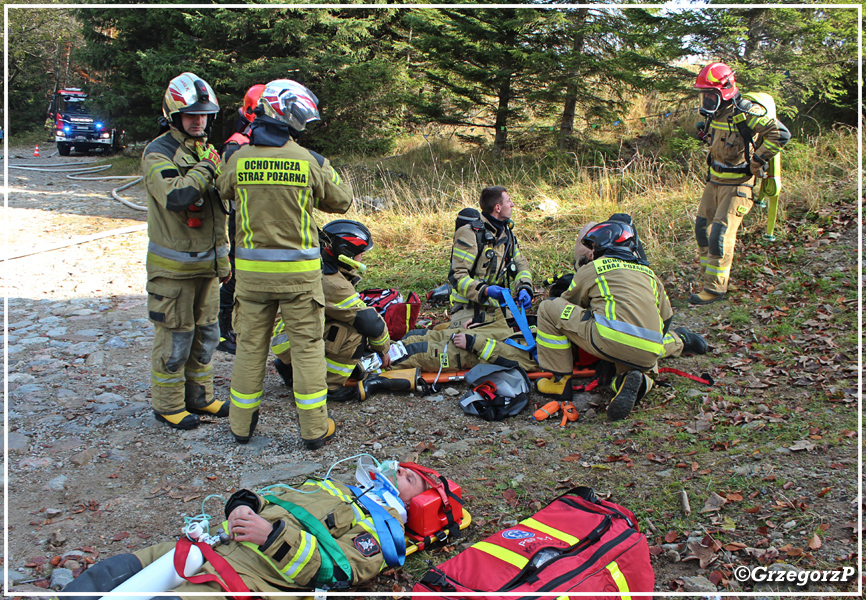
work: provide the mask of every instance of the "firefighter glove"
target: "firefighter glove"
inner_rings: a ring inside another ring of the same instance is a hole
[[[508,289],[503,287],[494,285],[487,286],[486,292],[488,297],[500,301],[504,300],[504,293],[510,293]]]
[[[215,147],[211,144],[196,143],[196,150],[199,160],[210,163],[212,165],[215,176],[220,174],[221,171],[220,166],[220,157]]]
[[[766,170],[768,165],[766,161],[760,161],[759,157],[755,156],[750,162],[750,168],[751,172],[755,177],[760,178],[766,178],[767,176]]]
[[[525,289],[520,289],[518,296],[518,301],[524,310],[524,311],[528,310],[531,306],[532,302],[532,297],[530,293]]]

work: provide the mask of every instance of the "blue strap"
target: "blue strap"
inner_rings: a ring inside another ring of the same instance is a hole
[[[379,541],[386,564],[391,567],[401,566],[405,563],[406,549],[404,531],[399,521],[373,499],[364,494],[359,488],[352,486],[347,486],[369,512],[373,520],[374,526],[379,536]]]
[[[505,343],[521,350],[528,352],[533,360],[537,361],[537,352],[536,343],[529,326],[528,321],[522,307],[518,308],[509,291],[505,290],[503,293],[503,299],[505,304],[510,311],[522,334],[527,343],[525,346],[512,339],[506,339]]]

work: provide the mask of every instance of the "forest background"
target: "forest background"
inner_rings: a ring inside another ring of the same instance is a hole
[[[795,8],[746,3],[739,8],[714,8],[714,3],[642,9],[601,3],[554,7],[537,1],[518,8],[401,8],[398,2],[375,8],[185,8],[8,8],[8,120],[11,143],[44,142],[46,112],[54,89],[82,86],[110,122],[127,130],[128,152],[110,159],[115,173],[139,173],[140,144],[156,135],[164,87],[180,71],[192,71],[213,85],[222,107],[211,141],[218,144],[233,132],[236,111],[248,86],[287,76],[307,84],[321,100],[322,121],[311,126],[302,143],[330,158],[355,187],[356,205],[347,215],[369,224],[376,242],[363,285],[424,292],[445,283],[454,221],[458,208],[477,205],[478,192],[486,185],[505,184],[516,203],[514,218],[522,252],[530,259],[536,281],[570,267],[575,236],[583,223],[623,211],[633,215],[652,262],[677,310],[676,322],[706,335],[714,351],[679,365],[712,374],[718,384],[708,392],[683,379],[662,390],[621,428],[581,418],[579,438],[570,428],[548,427],[543,434],[515,431],[479,453],[431,458],[435,435],[419,457],[464,483],[473,506],[473,541],[501,528],[502,519],[530,515],[568,483],[549,474],[551,464],[635,510],[642,522],[659,524],[650,537],[655,550],[702,527],[735,549],[709,577],[727,590],[733,562],[787,560],[813,569],[860,563],[844,541],[856,539],[857,486],[858,317],[859,98],[858,29],[862,8]],[[706,171],[704,146],[696,137],[697,97],[692,87],[699,66],[718,59],[732,66],[741,90],[769,92],[776,100],[780,117],[794,136],[783,152],[782,213],[774,242],[762,238],[766,213],[756,206],[743,223],[732,274],[733,292],[725,303],[690,309],[685,301],[698,269],[692,226]],[[658,586],[678,590],[680,576],[705,571],[687,558],[675,563],[654,554]],[[727,499],[725,514],[683,514],[679,502],[684,489],[699,503],[711,492]],[[364,419],[348,419],[340,434],[347,442],[366,434]],[[777,468],[772,475],[743,475],[741,468],[761,460]],[[780,543],[769,529],[795,516],[799,524]],[[459,431],[466,440],[490,432],[480,421]],[[420,559],[407,568],[413,577],[425,570]],[[654,468],[671,467],[675,476],[660,478]],[[515,478],[515,462],[526,472]]]
[[[302,143],[330,158],[354,180],[358,210],[386,208],[374,227],[384,268],[371,271],[373,285],[408,285],[424,292],[445,279],[427,258],[447,246],[454,215],[461,206],[474,205],[481,186],[506,184],[517,202],[517,219],[530,236],[549,241],[533,249],[538,276],[567,267],[573,235],[583,221],[630,210],[646,231],[641,234],[661,261],[678,261],[675,245],[691,227],[688,209],[703,178],[705,152],[695,135],[697,97],[692,87],[699,66],[715,59],[733,67],[741,90],[769,92],[776,100],[779,115],[795,136],[786,153],[785,206],[811,210],[837,196],[819,194],[813,178],[813,152],[852,152],[858,116],[858,8],[790,8],[760,4],[716,10],[713,3],[682,7],[634,8],[604,3],[567,6],[527,1],[525,8],[400,8],[399,3],[376,8],[188,8],[178,3],[169,8],[9,8],[9,125],[11,136],[42,130],[53,91],[74,85],[85,89],[101,115],[126,131],[127,142],[143,142],[155,136],[166,82],[185,69],[211,83],[222,105],[211,138],[217,145],[234,132],[238,107],[248,86],[288,76],[305,84],[319,96],[322,121],[311,126]],[[529,214],[541,208],[547,214],[537,221]]]

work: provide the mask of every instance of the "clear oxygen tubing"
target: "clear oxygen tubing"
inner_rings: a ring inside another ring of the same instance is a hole
[[[147,211],[147,207],[138,205],[122,197],[118,193],[142,181],[144,177],[135,175],[90,177],[84,175],[100,172],[111,168],[112,164],[81,167],[85,165],[93,165],[95,161],[73,163],[62,163],[50,165],[31,166],[27,165],[8,165],[10,169],[15,169],[42,172],[68,172],[67,179],[89,181],[122,180],[132,180],[112,190],[110,195],[117,201],[134,210]]]

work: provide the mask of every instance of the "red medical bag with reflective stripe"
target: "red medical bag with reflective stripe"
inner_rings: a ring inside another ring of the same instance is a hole
[[[440,592],[443,599],[472,598],[463,594],[467,592],[490,592],[484,599],[504,599],[522,598],[509,594],[525,593],[527,598],[537,598],[540,593],[555,595],[579,592],[598,593],[594,598],[615,598],[635,592],[653,592],[655,582],[646,538],[639,530],[633,513],[614,503],[598,499],[590,487],[578,487],[562,495],[536,514],[475,544],[442,564],[429,570],[413,588],[413,592]],[[498,597],[497,592],[508,593]]]
[[[366,289],[359,293],[360,298],[369,306],[373,307],[381,315],[387,326],[391,340],[396,341],[402,339],[415,325],[419,315],[421,304],[420,298],[417,293],[411,291],[405,299],[398,289]]]

